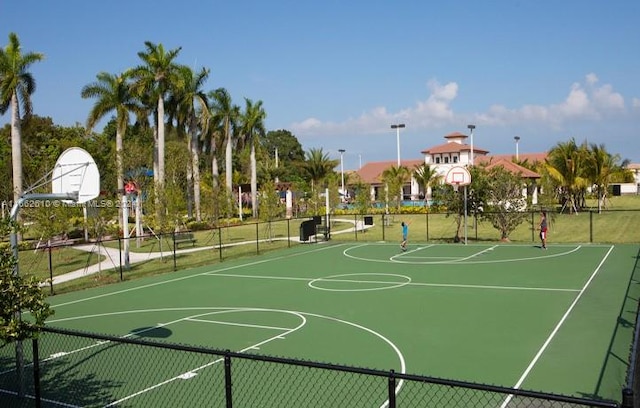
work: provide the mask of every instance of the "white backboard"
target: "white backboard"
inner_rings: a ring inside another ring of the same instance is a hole
[[[83,203],[98,197],[100,190],[100,175],[96,163],[90,154],[82,148],[77,147],[73,147],[66,150],[59,156],[52,173],[52,193],[78,193],[77,203]]]

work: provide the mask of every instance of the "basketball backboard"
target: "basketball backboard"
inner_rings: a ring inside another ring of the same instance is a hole
[[[76,203],[83,203],[98,197],[100,190],[100,175],[96,164],[91,155],[83,149],[78,147],[73,147],[64,151],[59,157],[54,167],[52,174],[52,193],[58,193],[62,194],[75,193],[79,194]]]
[[[445,177],[445,183],[455,186],[463,186],[471,184],[471,176],[467,168],[460,166],[455,166],[450,169],[447,173]]]

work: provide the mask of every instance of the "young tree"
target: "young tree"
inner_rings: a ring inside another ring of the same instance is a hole
[[[486,201],[484,204],[484,210],[481,214],[481,218],[490,221],[493,227],[499,230],[501,234],[501,240],[508,241],[510,233],[514,231],[520,224],[527,220],[528,214],[526,211],[526,198],[522,195],[523,181],[519,174],[513,174],[501,166],[495,166],[489,170],[485,178],[486,182],[485,185]]]
[[[0,340],[3,344],[16,343],[16,358],[17,374],[19,385],[19,396],[24,396],[24,361],[22,347],[22,341],[27,339],[36,337],[40,330],[44,325],[45,320],[54,313],[47,302],[39,281],[36,277],[17,274],[16,264],[17,260],[12,252],[12,248],[5,244],[0,247]],[[8,218],[1,218],[0,223],[0,237],[6,238],[14,227]],[[28,312],[30,316],[26,319],[22,317],[23,312]]]
[[[22,104],[24,116],[29,117],[32,112],[31,95],[35,92],[36,84],[34,77],[28,70],[33,63],[43,60],[44,54],[31,52],[23,54],[17,34],[9,33],[9,43],[4,49],[0,49],[0,114],[4,114],[11,108],[11,140],[14,202],[17,202],[23,191],[22,166],[22,149],[20,103]]]

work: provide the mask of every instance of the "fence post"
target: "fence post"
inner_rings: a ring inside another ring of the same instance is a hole
[[[425,214],[426,222],[426,240],[429,241],[429,213],[430,211],[427,207],[427,210]]]
[[[287,221],[287,238],[288,248],[292,247],[291,246],[291,242],[290,225],[290,220],[289,218],[285,221]]]
[[[118,236],[118,240],[119,256],[119,265],[120,279],[122,282],[123,278],[123,270],[122,266],[123,262],[122,257],[122,248],[120,236]],[[100,260],[97,261],[100,262]]]
[[[50,281],[49,279],[50,285],[50,294],[52,295],[54,294],[53,283],[53,274],[52,255],[52,249],[50,245],[48,247],[49,273],[50,273]]]
[[[590,229],[590,243],[593,243],[593,211],[591,210],[589,211],[590,217],[590,225],[589,223]]]
[[[221,235],[222,231],[221,227],[218,227],[219,248],[219,257],[220,261],[224,261],[223,260],[222,238]]]
[[[395,371],[391,370],[389,375],[388,384],[388,402],[389,400],[388,408],[396,408],[396,399],[395,390],[396,386]]]
[[[535,242],[535,230],[536,230],[535,226],[534,211],[531,211],[531,221],[532,229],[531,227],[532,235],[532,242]]]
[[[255,225],[256,227],[256,254],[259,255],[259,224],[257,221]]]
[[[173,257],[174,271],[177,271],[177,265],[176,252],[177,248],[176,239],[176,234],[175,230],[170,234],[172,234],[173,246]]]
[[[37,338],[33,338],[32,341],[33,365],[34,396],[35,402],[35,407],[40,408],[41,406],[40,378],[39,355],[39,351],[38,342]]]
[[[229,355],[229,350],[228,350],[224,357],[225,380],[225,384],[226,408],[232,408],[233,405],[232,400],[232,386],[231,363],[231,358]]]
[[[622,391],[622,403],[621,408],[634,408],[634,397],[633,390],[629,388],[624,388]]]
[[[357,232],[358,226],[358,218],[357,214],[354,214],[354,227],[355,239],[357,242],[358,238],[358,230]],[[363,229],[364,227],[364,220],[363,222]]]
[[[385,241],[385,226],[386,220],[385,218],[386,216],[383,212],[382,217],[382,241]]]

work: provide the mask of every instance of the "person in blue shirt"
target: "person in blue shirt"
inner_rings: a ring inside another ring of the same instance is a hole
[[[402,240],[401,245],[400,245],[403,252],[407,250],[406,245],[407,247],[408,237],[408,223],[403,222],[401,223],[402,231]]]

